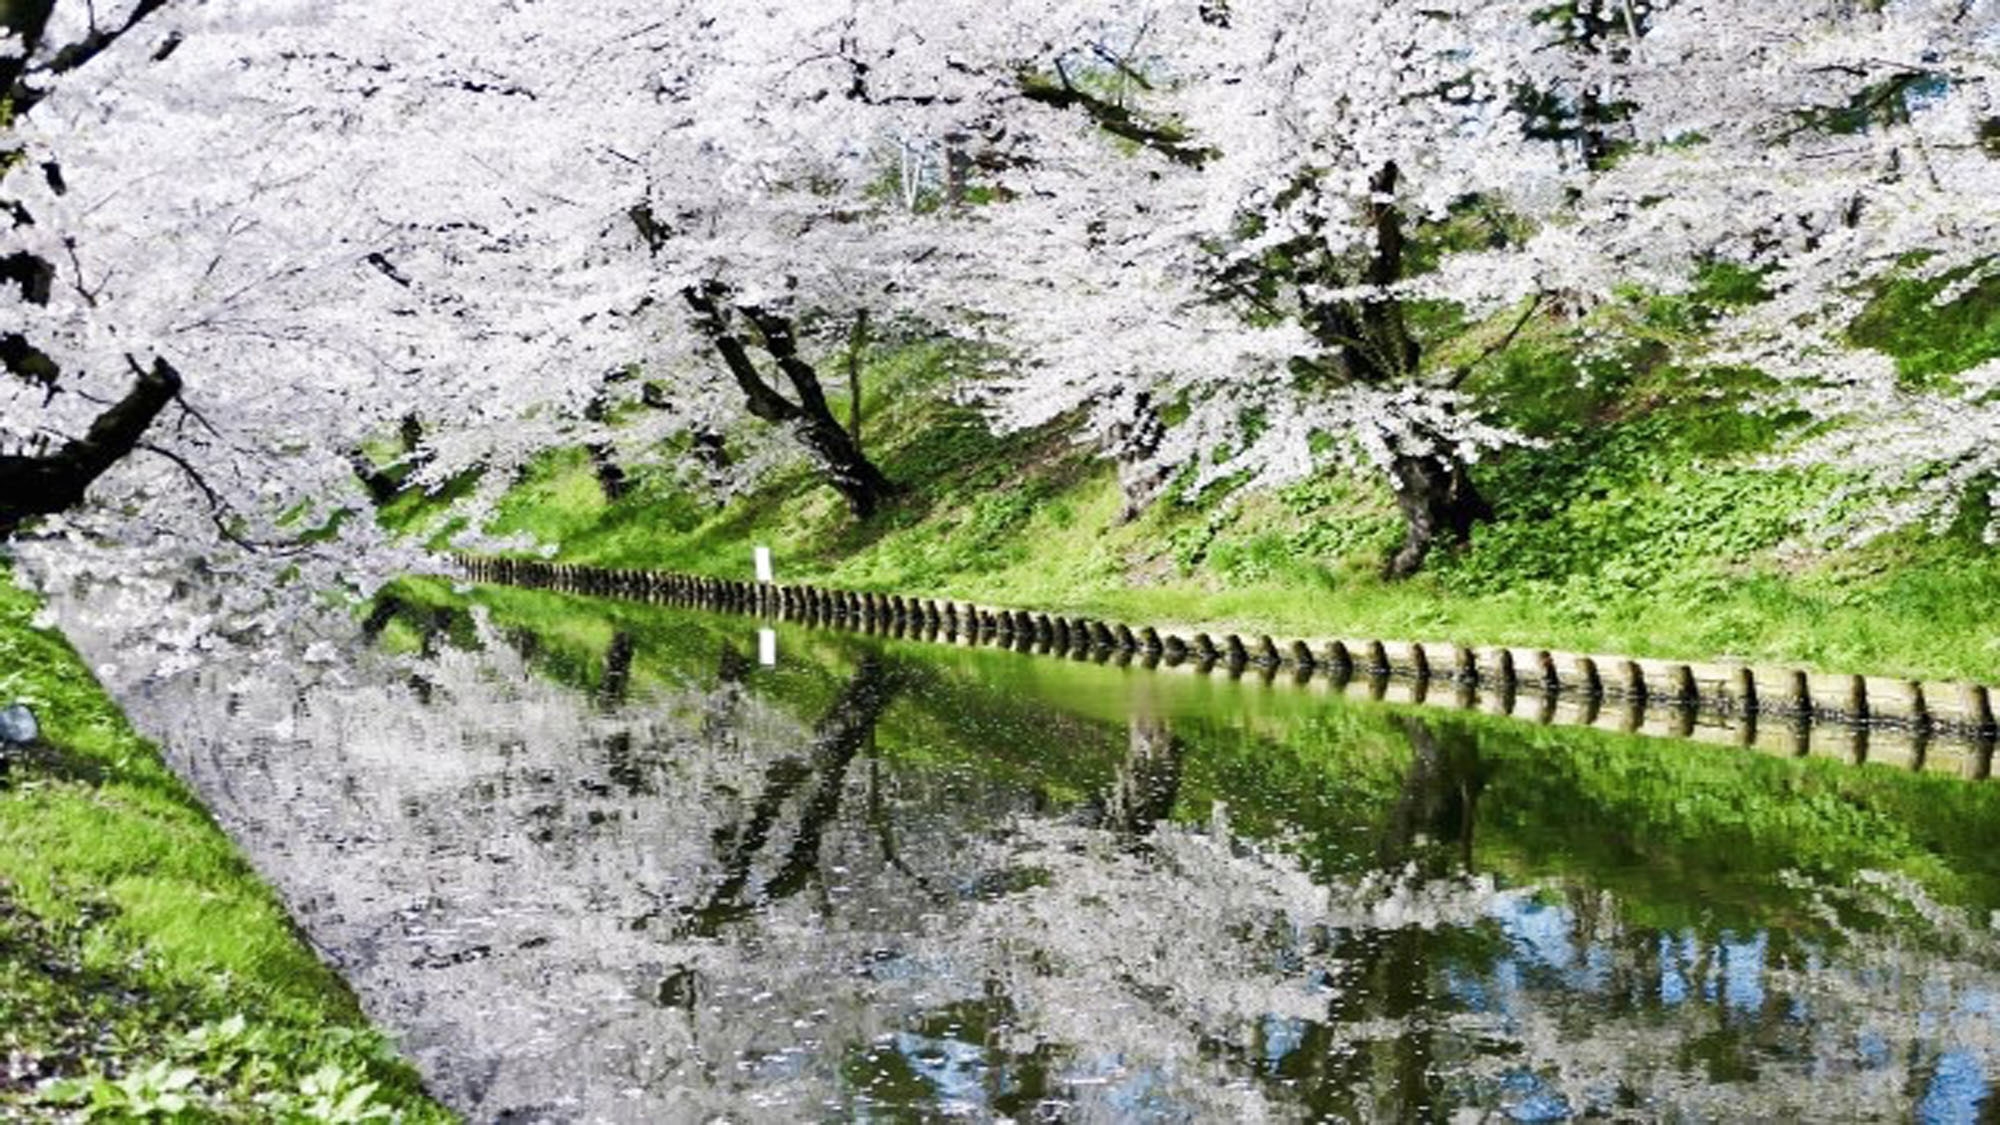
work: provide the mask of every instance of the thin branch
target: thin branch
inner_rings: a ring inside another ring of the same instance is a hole
[[[1150,81],[1122,58],[1101,43],[1092,43],[1092,52],[1141,89],[1149,92],[1154,88]]]
[[[1503,338],[1489,345],[1471,361],[1459,367],[1447,381],[1442,384],[1444,389],[1455,390],[1484,362],[1509,348],[1543,304],[1546,294],[1539,291]]]
[[[108,277],[94,292],[85,285],[81,263],[75,248],[75,240],[71,238],[63,238],[63,245],[73,270],[74,278],[72,286],[88,307],[94,309],[98,307],[98,295],[108,283]]]
[[[209,484],[197,468],[179,454],[149,442],[140,441],[133,447],[160,456],[177,466],[203,495],[208,505],[208,515],[217,531],[223,538],[241,548],[254,552],[266,552],[283,556],[303,554],[307,549],[303,544],[281,544],[247,539],[232,529],[224,518],[225,514],[234,515],[234,510],[213,486]]]

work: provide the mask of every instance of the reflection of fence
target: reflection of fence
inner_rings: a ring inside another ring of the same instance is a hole
[[[1987,777],[1997,733],[1991,691],[1983,685],[1926,683],[1885,677],[1824,674],[1780,667],[1712,664],[1557,652],[1536,649],[1348,639],[1275,642],[1268,636],[1183,636],[1110,622],[931,599],[526,560],[459,557],[460,566],[475,580],[749,613],[894,635],[1202,672],[1251,673],[1390,702],[1442,704],[1552,722],[1759,747],[1794,754],[1816,753]]]

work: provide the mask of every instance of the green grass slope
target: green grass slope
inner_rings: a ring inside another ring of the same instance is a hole
[[[0,701],[24,700],[37,710],[44,726],[42,742],[15,757],[0,784],[0,1117],[203,1120],[442,1121],[453,1118],[424,1094],[415,1073],[365,1020],[347,988],[309,949],[273,895],[150,745],[135,734],[74,652],[57,634],[31,626],[35,603],[0,565]]]
[[[548,450],[506,497],[491,530],[529,533],[570,561],[748,577],[753,544],[775,548],[781,579],[987,601],[1165,624],[1202,624],[1294,634],[1343,634],[1545,646],[1668,657],[1795,661],[1829,670],[2000,681],[2000,633],[1984,620],[1984,608],[2000,602],[2000,554],[1979,539],[1986,512],[1969,509],[1948,535],[1907,531],[1854,550],[1830,548],[1824,533],[1837,474],[1769,467],[1800,419],[1786,415],[1755,371],[1692,371],[1674,363],[1727,307],[1759,298],[1755,277],[1716,270],[1696,293],[1674,298],[1627,293],[1580,321],[1541,320],[1484,365],[1470,386],[1495,416],[1537,440],[1476,466],[1475,477],[1498,511],[1464,550],[1436,556],[1415,581],[1386,584],[1376,572],[1401,533],[1385,486],[1365,474],[1333,472],[1282,490],[1176,492],[1126,524],[1113,470],[1070,441],[1060,423],[1037,432],[994,435],[970,409],[950,403],[948,353],[932,344],[884,349],[866,371],[869,451],[908,493],[873,519],[857,525],[804,465],[772,479],[756,492],[720,506],[677,485],[666,471],[638,468],[630,494],[607,501],[581,449]],[[1918,381],[1935,381],[2000,353],[2000,304],[1985,287],[1938,307],[1933,283],[1889,281],[1853,329],[1856,340],[1892,353]],[[450,504],[418,500],[397,510],[399,526],[431,534],[450,520]],[[1476,353],[1497,329],[1485,324],[1438,350],[1440,362]],[[1607,326],[1624,342],[1604,348]]]

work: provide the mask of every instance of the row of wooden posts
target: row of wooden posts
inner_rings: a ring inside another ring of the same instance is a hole
[[[1196,633],[1187,637],[1149,627],[925,598],[530,560],[460,556],[457,562],[473,580],[626,598],[1064,654],[1118,655],[1152,664],[1289,673],[1302,682],[1319,676],[1337,683],[1398,679],[1422,687],[1439,681],[1505,695],[1510,711],[1515,692],[1539,692],[1553,707],[1559,698],[1580,701],[1594,718],[1599,700],[1618,700],[1631,709],[1680,713],[1690,726],[1698,712],[1741,720],[1776,715],[1801,726],[1814,723],[1906,730],[1924,739],[1937,734],[1982,744],[1989,752],[1997,734],[1991,689],[1979,684],[1922,682],[1892,677],[1825,674],[1790,668],[1578,654],[1529,648],[1351,639],[1273,641],[1272,636]]]

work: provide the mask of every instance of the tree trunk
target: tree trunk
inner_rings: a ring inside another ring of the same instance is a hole
[[[630,487],[628,476],[615,459],[615,451],[609,442],[589,443],[587,448],[594,474],[607,501],[616,502],[626,495]]]
[[[972,139],[971,135],[962,131],[953,131],[944,135],[945,188],[944,193],[946,206],[954,208],[964,205],[967,197],[973,163],[969,148]]]
[[[421,420],[413,413],[404,416],[397,429],[402,455],[387,467],[378,467],[365,451],[358,448],[348,450],[347,457],[349,466],[368,494],[373,505],[378,509],[386,506],[404,491],[411,476],[430,462],[432,454],[422,448],[424,432]]]
[[[1474,524],[1491,518],[1493,512],[1472,482],[1464,462],[1452,454],[1429,454],[1421,456],[1398,455],[1389,469],[1391,481],[1405,524],[1405,540],[1385,568],[1385,578],[1398,581],[1417,573],[1434,545],[1458,546],[1468,541]]]
[[[847,372],[849,388],[849,413],[848,430],[850,437],[857,449],[862,448],[862,358],[869,341],[869,313],[864,309],[858,313],[849,337],[849,349],[847,359]]]
[[[730,472],[734,463],[728,451],[724,434],[705,425],[691,430],[692,454],[702,469],[713,500],[720,507],[726,504]]]
[[[347,458],[350,469],[366,491],[373,506],[379,509],[388,506],[401,492],[401,482],[389,473],[377,467],[365,452],[357,449],[348,451]]]
[[[1112,830],[1131,838],[1150,834],[1159,821],[1169,819],[1180,795],[1184,749],[1166,720],[1152,715],[1132,714],[1128,719],[1128,754],[1118,771],[1116,783],[1107,799],[1106,817]]]
[[[9,536],[28,518],[62,512],[79,504],[91,483],[138,445],[157,414],[177,395],[183,383],[179,372],[163,359],[156,359],[151,369],[141,369],[136,384],[126,396],[100,414],[83,437],[69,441],[52,454],[36,457],[14,455],[0,456],[0,539]]]
[[[829,483],[841,494],[856,518],[868,519],[897,488],[868,458],[832,412],[814,366],[800,357],[791,319],[759,307],[733,304],[728,286],[713,282],[683,290],[683,297],[695,315],[696,325],[709,339],[743,394],[750,414],[775,424],[788,426],[825,469]],[[733,327],[738,315],[754,327],[765,350],[792,388],[797,401],[785,396],[766,380],[750,356],[748,342]]]
[[[841,495],[856,518],[865,519],[873,515],[883,500],[894,494],[895,486],[863,453],[844,428],[828,414],[823,417],[808,417],[796,423],[800,439],[818,459],[826,470],[828,481]]]
[[[1162,490],[1171,477],[1171,469],[1152,461],[1166,435],[1165,422],[1153,406],[1149,392],[1140,391],[1135,396],[1127,418],[1114,426],[1109,436],[1114,455],[1123,502],[1118,521],[1122,525],[1134,521]]]
[[[1420,384],[1423,347],[1412,331],[1396,286],[1404,280],[1408,240],[1395,196],[1403,174],[1394,161],[1381,165],[1370,178],[1372,194],[1365,213],[1376,243],[1361,275],[1369,290],[1359,297],[1313,298],[1303,283],[1300,287],[1306,325],[1333,358],[1330,364],[1342,382],[1382,388]],[[1409,447],[1436,446],[1448,452],[1407,453],[1393,450],[1388,475],[1406,525],[1405,541],[1385,566],[1385,577],[1396,581],[1414,574],[1440,540],[1450,546],[1467,541],[1473,524],[1490,517],[1492,512],[1471,481],[1463,461],[1432,435],[1417,435]],[[1346,268],[1336,261],[1324,260],[1301,275],[1303,281],[1328,289],[1338,288]]]

